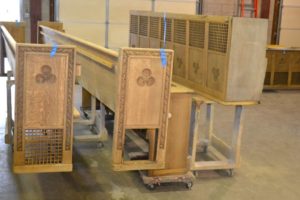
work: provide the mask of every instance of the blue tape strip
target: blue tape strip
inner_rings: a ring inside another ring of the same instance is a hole
[[[166,13],[164,13],[164,28],[163,43],[163,48],[160,49],[160,55],[163,69],[164,68],[167,66],[167,55],[165,51],[166,45],[166,36],[167,26]]]
[[[57,51],[58,45],[55,43],[53,43],[52,49],[50,53],[50,56],[51,58],[54,57]]]
[[[16,27],[18,27],[20,23],[18,20],[15,20],[16,24]]]

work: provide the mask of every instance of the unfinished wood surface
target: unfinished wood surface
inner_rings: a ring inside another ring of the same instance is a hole
[[[113,145],[113,169],[119,171],[153,169],[160,169],[164,167],[165,163],[165,155],[167,134],[167,130],[169,110],[169,100],[171,83],[173,60],[173,52],[166,49],[167,66],[163,67],[161,62],[160,51],[151,49],[141,49],[123,48],[120,52],[119,66],[123,66],[118,70],[118,86],[116,102],[117,106],[115,112],[115,119]],[[157,146],[155,156],[155,160],[129,161],[124,160],[124,146],[126,130],[131,129],[155,129],[157,133]]]
[[[25,41],[25,33],[26,23],[24,22],[6,22],[0,21],[0,25],[3,25],[8,31],[12,36],[16,42],[20,43],[24,43]]]
[[[50,53],[54,48],[49,45],[38,45],[21,43],[16,43],[4,26],[1,26],[1,37],[8,60],[12,64],[13,74],[15,81],[15,112],[13,132],[13,171],[16,173],[30,173],[51,172],[72,171],[72,155],[73,133],[73,87],[75,83],[75,48],[71,46],[58,46],[55,55],[51,56]]]
[[[295,48],[280,46],[275,46],[273,45],[268,47],[267,53],[268,63],[264,86],[265,89],[300,89],[300,48]]]
[[[130,46],[139,47],[146,47],[151,44],[159,48],[170,48],[175,51],[173,80],[197,91],[202,95],[206,96],[225,104],[244,105],[258,103],[263,87],[263,82],[267,63],[265,56],[266,52],[267,32],[268,21],[264,19],[255,19],[230,17],[190,15],[167,13],[165,21],[164,14],[144,11],[132,11],[130,19]],[[166,41],[163,41],[164,30],[166,24]],[[160,46],[153,44],[158,38],[160,41]]]
[[[160,170],[152,170],[148,172],[148,176],[163,176],[173,174],[185,174],[189,171],[188,158],[189,142],[190,124],[191,106],[192,98],[192,94],[188,89],[187,92],[180,92],[182,93],[175,92],[171,92],[170,107],[171,118],[169,119],[168,130],[168,135],[166,145],[166,164],[164,169]]]
[[[39,26],[41,26],[42,25],[58,31],[64,32],[63,23],[59,22],[43,21],[38,21],[37,30],[37,39],[38,43],[43,44],[44,42],[42,40],[43,37],[42,36],[40,33],[41,30]]]
[[[76,62],[81,65],[81,76],[77,79],[80,85],[87,90],[90,94],[94,96],[108,107],[113,111],[115,110],[116,83],[116,75],[118,60],[118,53],[114,51],[105,48],[86,41],[68,34],[60,32],[44,26],[40,26],[42,34],[44,38],[44,42],[48,44],[53,44],[53,42],[60,44],[67,44],[76,46],[77,60]]]
[[[49,172],[68,171],[72,170],[73,111],[73,89],[75,77],[75,51],[73,47],[61,46],[57,49],[55,56],[51,57],[50,53],[53,47],[44,45],[17,44],[16,51],[16,67],[15,71],[16,89],[16,106],[14,136],[14,170],[16,173],[37,172],[44,172],[51,168]]]

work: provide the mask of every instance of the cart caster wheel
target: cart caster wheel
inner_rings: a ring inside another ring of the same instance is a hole
[[[155,190],[156,189],[156,185],[152,184],[148,184],[147,187],[149,190]]]
[[[190,190],[191,190],[193,186],[193,182],[189,182],[187,183],[186,184],[186,188]]]
[[[103,149],[104,145],[102,142],[98,142],[97,144],[97,148],[101,149],[102,147]]]
[[[227,172],[227,174],[229,177],[233,177],[234,175],[234,170],[233,169],[229,169]]]

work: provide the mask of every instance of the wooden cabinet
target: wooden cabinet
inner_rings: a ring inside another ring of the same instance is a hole
[[[174,59],[173,80],[183,85],[194,89],[203,95],[214,99],[224,103],[255,103],[259,101],[263,86],[267,62],[266,57],[266,50],[268,21],[264,19],[238,18],[232,17],[208,16],[203,16],[176,14],[166,13],[166,20],[163,13],[157,13],[145,11],[132,11],[130,19],[130,46],[135,47],[147,47],[149,46],[158,48],[170,48],[174,50],[175,55]],[[160,40],[160,47],[158,47],[157,43],[158,37]]]
[[[267,89],[300,89],[300,48],[287,48],[280,46],[275,46],[273,45],[268,47],[267,53],[268,63],[264,86]]]

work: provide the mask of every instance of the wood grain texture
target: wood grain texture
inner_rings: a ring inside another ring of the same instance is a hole
[[[38,45],[21,43],[17,43],[8,32],[4,26],[1,26],[1,50],[4,42],[5,49],[9,62],[13,63],[12,67],[15,80],[15,109],[13,141],[13,171],[16,173],[34,173],[49,172],[72,171],[72,155],[73,133],[73,89],[75,82],[75,48],[72,46],[58,46],[55,55],[51,57],[50,53],[54,48],[49,45]]]
[[[26,23],[24,22],[8,22],[0,21],[0,25],[6,26],[5,27],[14,39],[16,42],[21,43],[25,43],[25,33]]]
[[[169,101],[171,82],[173,59],[173,52],[169,50],[166,50],[167,67],[163,67],[161,63],[160,52],[159,50],[149,49],[142,49],[122,48],[120,54],[120,58],[118,76],[118,89],[116,101],[117,105],[115,113],[115,120],[113,146],[113,168],[118,171],[152,169],[160,169],[164,167],[166,146],[167,130],[169,107]],[[123,161],[124,150],[124,146],[126,129],[157,129],[158,133],[158,143],[156,151],[155,160],[135,161]]]
[[[149,176],[160,176],[172,174],[186,174],[188,171],[188,154],[189,144],[190,122],[192,97],[192,93],[188,93],[192,91],[183,91],[179,93],[171,93],[170,106],[170,112],[172,116],[169,120],[168,127],[168,136],[166,146],[166,164],[164,169],[160,170],[152,170],[148,172]]]

